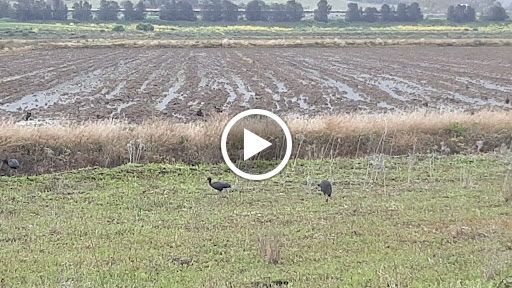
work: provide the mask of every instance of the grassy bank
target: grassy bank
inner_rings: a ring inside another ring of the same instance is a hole
[[[220,114],[204,121],[185,123],[170,123],[162,121],[152,121],[139,125],[130,125],[117,121],[89,122],[51,126],[36,126],[18,125],[13,121],[3,121],[0,125],[0,157],[17,157],[24,167],[19,173],[32,175],[94,166],[107,167],[115,167],[129,162],[148,163],[168,163],[181,162],[189,164],[223,163],[220,151],[220,141],[222,130],[229,119],[227,115]],[[478,151],[477,141],[483,141],[479,152],[499,151],[502,145],[510,148],[512,137],[512,120],[508,111],[483,111],[472,114],[457,112],[436,112],[416,111],[416,112],[385,114],[352,114],[306,118],[296,118],[284,117],[294,137],[292,159],[328,159],[340,157],[359,157],[372,154],[403,155],[411,153],[474,153]],[[250,125],[246,128],[263,137],[273,138],[277,141],[273,148],[260,154],[259,160],[273,160],[284,142],[283,135],[273,135],[260,127],[257,122]],[[241,147],[241,143],[230,142],[228,148]],[[243,136],[236,137],[242,141]]]
[[[308,48],[317,47],[321,48],[336,47],[398,47],[431,46],[444,47],[448,46],[461,47],[476,47],[487,46],[491,47],[512,46],[512,38],[508,39],[418,39],[414,40],[406,39],[371,39],[373,40],[331,38],[333,39],[241,39],[203,40],[123,40],[119,39],[101,40],[61,40],[57,41],[45,40],[0,40],[0,53],[8,53],[28,51],[36,49],[57,49],[80,48],[113,48],[117,47],[128,48],[241,48],[248,47],[271,48]]]
[[[74,23],[70,22],[58,23],[28,23],[5,21],[0,21],[0,38],[7,39],[137,39],[165,40],[170,39],[208,39],[212,40],[228,38],[235,39],[267,39],[280,38],[291,39],[303,37],[312,38],[372,39],[376,38],[387,39],[417,39],[426,38],[459,39],[491,39],[512,38],[512,23],[508,22],[491,24],[487,23],[478,23],[463,25],[458,25],[445,22],[405,23],[376,24],[364,23],[349,23],[342,21],[336,21],[326,24],[312,22],[292,23],[255,23],[251,22],[229,23],[182,22],[172,23],[155,20],[145,20],[154,24],[154,32],[145,32],[136,30],[137,23],[124,22],[114,23]],[[122,26],[124,31],[120,32],[113,31],[116,26]]]
[[[288,282],[295,287],[496,287],[500,281],[512,275],[512,222],[511,205],[503,200],[510,197],[510,177],[503,156],[417,156],[411,157],[326,161],[299,161],[268,181],[251,182],[235,177],[225,166],[129,165],[113,169],[89,169],[63,174],[24,178],[3,178],[0,187],[0,272],[3,287],[151,286],[156,287],[270,287],[264,284]],[[205,181],[208,176],[232,183],[233,189],[228,197],[218,197]],[[333,199],[327,203],[313,186],[325,177],[333,181]]]

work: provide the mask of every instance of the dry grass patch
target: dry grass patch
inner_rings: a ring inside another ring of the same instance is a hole
[[[226,114],[219,114],[205,122],[175,123],[164,121],[153,121],[138,125],[125,123],[121,121],[107,121],[72,123],[50,126],[21,126],[10,120],[0,122],[0,157],[18,158],[24,167],[19,173],[38,174],[93,166],[112,167],[128,163],[162,163],[183,162],[188,164],[211,163],[223,163],[220,151],[220,138],[224,127],[229,118]],[[294,137],[292,158],[309,159],[348,157],[357,157],[378,153],[390,155],[402,155],[412,153],[442,153],[446,154],[461,153],[486,152],[491,152],[502,146],[509,147],[512,139],[512,119],[506,111],[483,111],[473,114],[454,111],[450,112],[434,112],[416,111],[390,114],[348,114],[332,116],[303,117],[299,118],[284,117]],[[258,123],[249,123],[247,129],[253,130],[263,137],[274,138],[279,143],[284,142],[284,138],[275,131],[265,131],[260,128]],[[260,154],[260,160],[275,160],[276,152],[271,149]],[[229,143],[235,147],[241,147],[241,143]],[[243,136],[233,138],[243,142]],[[470,176],[463,174],[462,180]]]
[[[437,39],[433,38],[409,39],[342,39],[336,38],[310,39],[298,38],[296,39],[211,39],[207,40],[203,39],[187,40],[139,40],[121,39],[117,40],[109,39],[95,39],[91,41],[87,39],[79,40],[26,40],[22,39],[10,40],[0,40],[1,53],[8,53],[18,51],[23,51],[37,49],[57,49],[80,48],[112,48],[116,47],[131,48],[232,48],[255,47],[263,48],[322,47],[372,47],[395,46],[438,46],[443,47],[447,46],[462,47],[501,46],[512,46],[512,39],[501,39],[497,38],[493,39],[484,38],[480,39]]]
[[[263,236],[259,238],[260,251],[262,256],[268,264],[272,264],[276,265],[281,263],[283,245],[282,240],[283,236],[278,233],[271,233],[273,234]]]

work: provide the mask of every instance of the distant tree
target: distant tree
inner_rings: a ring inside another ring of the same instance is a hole
[[[448,8],[447,15],[447,19],[450,21],[458,23],[474,22],[476,19],[476,15],[475,11],[472,7],[468,5],[459,4],[456,6],[451,6]]]
[[[219,0],[205,0],[201,5],[201,15],[203,20],[205,21],[209,21],[213,22],[222,20],[222,5]]]
[[[129,0],[127,1],[122,3],[122,5],[124,9],[124,19],[128,21],[132,21],[134,20],[133,17],[135,13],[134,7],[133,3]]]
[[[224,0],[222,3],[222,13],[221,17],[223,21],[230,22],[236,22],[238,19],[238,14],[239,16],[238,10],[238,6],[232,2],[228,0]]]
[[[281,3],[272,3],[270,6],[271,12],[269,18],[270,21],[275,22],[287,22],[288,20],[286,13],[286,5]]]
[[[364,10],[362,18],[364,22],[374,22],[378,21],[378,10],[374,7],[366,7]]]
[[[459,22],[458,17],[456,17],[455,7],[452,5],[451,4],[448,8],[446,15],[447,15],[447,20],[454,22]]]
[[[37,0],[34,4],[32,11],[32,16],[30,20],[42,20],[44,21],[53,19],[52,8],[50,4],[43,0]]]
[[[387,4],[383,4],[380,9],[380,20],[384,22],[392,21],[393,19],[393,14],[392,14],[390,6]]]
[[[454,9],[459,2],[460,4],[460,0],[416,0],[426,12],[427,11],[430,13],[439,13],[446,12],[449,6],[454,6]],[[463,3],[470,6],[475,9],[476,12],[483,13],[489,8],[495,5],[502,0],[464,0]],[[505,2],[509,2],[509,0],[503,0]]]
[[[293,0],[288,0],[285,7],[287,21],[292,22],[300,22],[303,17],[304,17],[303,8],[302,4]]]
[[[317,9],[314,10],[314,20],[318,22],[322,22],[327,23],[328,21],[328,16],[332,8],[332,6],[328,4],[327,0],[320,0],[317,4]]]
[[[346,21],[350,22],[357,21],[361,21],[362,15],[357,3],[349,3],[348,6],[348,10],[346,13],[345,17]]]
[[[19,0],[18,2],[13,4],[14,11],[12,16],[16,19],[20,21],[43,20],[53,20],[53,13],[52,6],[45,1],[41,0],[33,1],[35,0]],[[57,17],[61,17],[60,10],[58,10]],[[59,6],[58,9],[68,9],[61,6]]]
[[[0,18],[7,18],[12,16],[12,8],[9,2],[2,0],[4,1],[0,1]]]
[[[83,21],[90,21],[92,18],[92,11],[91,13],[92,6],[86,1],[84,1],[80,0],[80,2],[76,2],[72,5],[73,9],[72,18],[76,20]]]
[[[476,20],[476,13],[475,9],[468,5],[466,5],[465,16],[466,22],[475,22]]]
[[[13,4],[14,12],[14,18],[20,21],[23,21],[32,20],[31,17],[32,17],[33,1],[27,0],[18,0],[18,2]]]
[[[489,21],[504,21],[508,19],[509,17],[507,14],[505,9],[497,2],[498,3],[494,5],[487,9],[482,16],[482,20]]]
[[[417,2],[413,2],[409,5],[407,5],[407,10],[406,8],[407,16],[407,21],[416,22],[423,20],[423,16],[424,17],[421,11],[421,9],[418,3]]]
[[[197,21],[197,17],[194,12],[192,5],[188,2],[184,1],[180,1],[176,3],[175,0],[170,1],[172,2],[166,2],[162,7],[159,13],[159,19],[167,21]]]
[[[176,15],[177,13],[177,4],[175,0],[170,1],[172,2],[168,2],[164,3],[160,9],[159,13],[159,17],[161,20],[170,21],[175,21],[177,17]]]
[[[138,21],[142,20],[146,18],[146,13],[145,15],[146,9],[144,2],[141,0],[135,5],[135,10],[133,15],[133,19]]]
[[[176,20],[181,21],[197,21],[197,17],[193,10],[192,4],[189,3],[191,2],[185,1],[180,1],[176,3],[176,9],[177,15]]]
[[[62,21],[67,20],[68,16],[68,7],[64,3],[62,0],[53,0],[52,9],[52,19],[55,20]]]
[[[403,3],[399,3],[397,6],[397,8],[395,20],[399,22],[404,22],[408,21],[407,9],[407,5]]]
[[[120,8],[118,3],[116,1],[108,0],[110,1],[105,0],[101,0],[100,5],[100,7],[97,16],[99,20],[104,21],[114,21],[118,20],[118,12]]]
[[[264,1],[260,0],[252,0],[247,3],[246,12],[246,19],[249,21],[267,21],[269,17],[270,6],[267,5]]]

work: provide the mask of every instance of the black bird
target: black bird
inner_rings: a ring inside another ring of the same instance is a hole
[[[6,160],[2,160],[0,168],[2,167],[4,163],[7,164],[8,167],[14,170],[16,170],[20,167],[19,162],[15,159],[4,159]],[[9,172],[10,176],[12,176],[12,172]]]
[[[201,117],[205,116],[204,115],[201,109],[199,109],[196,114],[197,116]]]
[[[505,99],[505,104],[509,104],[510,103],[510,99],[507,97],[506,101]]]
[[[220,192],[222,192],[222,190],[227,188],[231,188],[231,185],[229,183],[221,182],[211,182],[212,178],[210,177],[207,178],[207,179],[210,186],[216,190]]]
[[[2,161],[3,165],[4,163],[6,164],[10,167],[8,168],[14,169],[18,169],[20,165],[19,166],[19,162],[15,159],[6,159]]]
[[[328,199],[331,198],[332,190],[332,186],[330,182],[326,180],[322,180],[320,184],[316,185],[321,188],[321,190],[325,196],[329,197],[327,199],[326,197],[326,202],[328,202]]]
[[[26,115],[23,116],[23,120],[28,121],[29,119],[32,115],[32,113],[27,111]]]

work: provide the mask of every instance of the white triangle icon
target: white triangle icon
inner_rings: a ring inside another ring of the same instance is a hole
[[[265,149],[272,145],[271,143],[267,141],[246,129],[244,127],[244,161]]]

